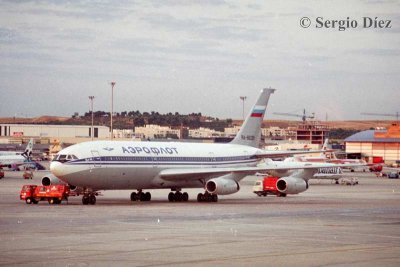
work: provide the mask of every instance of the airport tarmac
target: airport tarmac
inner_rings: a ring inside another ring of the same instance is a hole
[[[96,206],[82,206],[80,197],[71,197],[68,204],[64,202],[60,205],[50,205],[46,202],[28,205],[19,199],[19,192],[23,184],[40,184],[41,173],[36,172],[33,180],[22,180],[22,172],[6,172],[6,177],[0,180],[0,265],[37,266],[252,266],[400,266],[400,179],[377,178],[372,173],[345,173],[351,177],[358,177],[360,184],[355,186],[335,185],[329,181],[313,180],[310,189],[302,194],[279,198],[274,196],[258,197],[251,191],[255,177],[249,177],[242,181],[242,187],[239,193],[220,197],[218,203],[198,203],[195,199],[200,190],[186,190],[190,196],[189,202],[171,203],[167,200],[168,190],[151,190],[152,202],[130,202],[129,197],[131,191],[108,191],[98,197]]]

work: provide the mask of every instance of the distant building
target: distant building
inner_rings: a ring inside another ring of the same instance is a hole
[[[135,137],[143,139],[147,139],[147,138],[151,139],[168,138],[180,138],[181,134],[181,133],[180,129],[171,129],[171,128],[167,126],[151,125],[147,125],[143,127],[135,127],[135,131],[134,133]]]
[[[91,125],[56,125],[34,124],[0,124],[0,137],[13,137],[17,138],[24,137],[49,138],[91,138]],[[94,126],[94,138],[99,138],[103,139],[110,136],[110,132],[109,127],[103,126]]]
[[[237,134],[240,130],[241,126],[240,126],[234,125],[236,126],[225,128],[224,130],[225,136],[230,137],[236,136]]]
[[[193,129],[189,129],[189,137],[194,138],[208,138],[221,137],[225,136],[223,132],[213,130],[213,129],[206,128],[200,127],[201,128]]]
[[[398,160],[400,160],[400,125],[396,124],[392,124],[387,130],[368,130],[357,133],[349,137],[344,140],[345,144],[346,153],[349,154],[359,155],[362,158],[371,163],[374,162],[376,163],[382,161],[388,164],[393,163]]]
[[[113,129],[113,134],[114,138],[119,139],[124,138],[122,139],[131,138],[135,137],[135,134],[133,130],[131,129]]]
[[[321,123],[317,121],[311,121],[298,125],[298,126],[296,130],[296,139],[299,141],[307,141],[313,144],[318,144],[322,145],[327,137],[330,130],[328,126]]]

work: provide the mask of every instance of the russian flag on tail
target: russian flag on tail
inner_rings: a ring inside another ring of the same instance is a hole
[[[251,117],[257,117],[262,118],[264,115],[266,107],[264,106],[255,106],[251,114]]]

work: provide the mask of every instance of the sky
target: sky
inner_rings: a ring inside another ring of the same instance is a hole
[[[302,113],[304,107],[308,113],[314,112],[319,120],[379,119],[388,117],[364,116],[360,112],[389,113],[400,112],[400,1],[234,1],[208,0],[202,1],[154,0],[150,1],[0,1],[0,90],[1,94],[0,117],[72,116],[77,111],[80,115],[90,110],[89,96],[94,95],[94,110],[111,111],[111,81],[115,81],[114,94],[114,111],[156,111],[161,113],[176,112],[186,114],[194,112],[221,118],[242,119],[242,102],[239,96],[246,96],[245,107],[246,112],[252,107],[261,88],[270,87],[278,89],[270,98],[266,119],[297,119],[293,117],[277,116],[274,112]],[[366,22],[383,20],[383,29],[363,24],[366,16]],[[350,26],[342,31],[332,20],[345,20]],[[309,18],[310,27],[304,27],[304,17]]]

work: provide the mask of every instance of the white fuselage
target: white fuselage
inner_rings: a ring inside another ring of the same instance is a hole
[[[16,154],[13,154],[9,155],[0,155],[0,166],[16,166],[23,165],[25,162],[26,164],[26,158],[21,155]]]
[[[170,169],[189,169],[228,167],[238,167],[255,166],[258,162],[255,155],[259,149],[247,146],[230,144],[181,143],[173,142],[150,142],[116,141],[94,141],[74,145],[60,151],[58,155],[66,155],[67,162],[61,162],[59,157],[51,163],[50,170],[59,178],[72,185],[99,190],[104,189],[126,189],[175,188],[204,187],[204,180],[200,177],[196,179],[169,180],[160,179],[159,174],[162,170]]]

